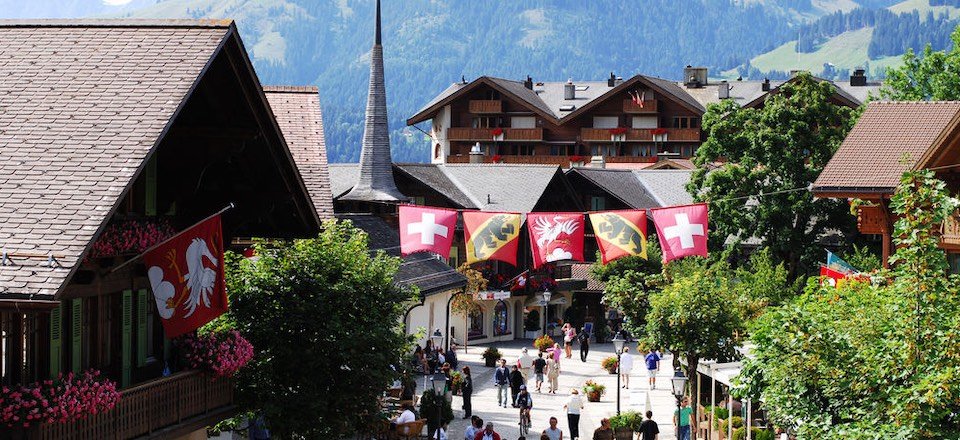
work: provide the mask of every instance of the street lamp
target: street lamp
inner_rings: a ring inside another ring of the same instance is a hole
[[[621,379],[621,356],[626,340],[622,335],[622,331],[618,331],[612,340],[617,356],[617,408],[616,406],[617,415],[620,415],[620,391],[621,387],[620,383]]]
[[[546,335],[547,325],[547,312],[550,300],[552,296],[552,291],[551,293],[548,289],[543,292],[544,307],[543,312],[544,317],[543,335]]]
[[[682,417],[682,410],[681,403],[685,393],[686,384],[688,379],[679,368],[677,368],[674,375],[671,379],[672,383],[673,393],[677,401],[677,439],[680,440],[680,429]]]
[[[445,399],[445,395],[446,375],[441,373],[437,373],[431,376],[431,384],[435,394],[435,403],[437,406],[437,430],[434,438],[440,438],[439,432],[442,425],[442,419],[443,399]],[[435,335],[439,333],[439,330],[436,330]]]

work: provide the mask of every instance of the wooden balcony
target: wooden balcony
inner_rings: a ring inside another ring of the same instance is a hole
[[[667,128],[665,134],[666,138],[666,142],[681,141],[700,141],[700,129],[696,128],[690,129]],[[611,129],[581,128],[581,140],[585,142],[612,142]],[[629,128],[623,136],[625,142],[654,142],[653,129],[637,129]]]
[[[501,163],[510,164],[534,164],[559,165],[565,167],[570,165],[569,156],[534,155],[532,156],[526,155],[501,155]],[[457,155],[448,156],[447,163],[469,163],[469,154]],[[492,163],[492,156],[484,156],[483,163]],[[589,158],[585,161],[589,163]]]
[[[64,424],[42,425],[27,432],[26,438],[34,440],[75,439],[127,439],[140,437],[173,438],[203,428],[233,415],[235,411],[233,396],[234,385],[232,380],[224,379],[214,380],[196,371],[187,371],[145,383],[122,391],[122,396],[116,407],[110,411],[72,423]]]
[[[452,127],[447,130],[447,138],[452,141],[472,141],[491,142],[495,140],[493,133],[494,129],[488,128],[476,128]],[[502,141],[543,141],[543,128],[503,128]]]
[[[658,109],[657,100],[643,100],[643,106],[641,106],[628,99],[623,101],[623,113],[642,114],[657,113]]]
[[[502,100],[469,100],[469,113],[476,114],[493,114],[502,113]]]
[[[955,212],[955,214],[951,215],[945,219],[941,226],[941,246],[946,248],[957,249],[960,245],[960,219]]]

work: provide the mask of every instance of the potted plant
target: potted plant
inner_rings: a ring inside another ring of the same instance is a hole
[[[582,389],[583,393],[587,396],[587,400],[591,402],[599,402],[601,397],[605,394],[606,387],[591,380],[587,380],[584,384]]]
[[[547,335],[543,335],[543,336],[536,338],[533,344],[533,346],[541,352],[545,352],[551,348],[555,345],[555,341],[551,337]]]
[[[643,418],[640,413],[633,411],[627,411],[610,418],[610,424],[614,432],[616,440],[632,440],[633,434],[635,432],[639,432],[641,423],[643,422]]]
[[[501,352],[496,348],[491,346],[486,349],[482,354],[484,361],[486,367],[492,367],[496,366],[496,362],[503,357]]]
[[[601,366],[609,372],[609,374],[616,374],[618,366],[618,358],[615,356],[609,356],[602,361]]]
[[[527,315],[524,321],[525,338],[534,339],[538,336],[537,335],[541,328],[540,318],[540,314],[538,310],[531,310]]]

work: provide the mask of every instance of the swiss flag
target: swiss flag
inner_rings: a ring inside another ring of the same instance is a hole
[[[434,253],[445,259],[449,257],[457,219],[457,211],[437,208],[430,208],[411,205],[400,205],[399,210],[399,222],[400,230],[401,254],[405,256],[417,252],[429,252]]]
[[[664,263],[683,257],[697,255],[707,257],[708,212],[706,204],[688,205],[650,210],[658,234],[663,252],[663,259]]]
[[[148,276],[167,339],[195,330],[228,310],[228,303],[224,284],[223,243],[220,215],[217,215],[177,235],[144,254],[143,259],[148,269]]]

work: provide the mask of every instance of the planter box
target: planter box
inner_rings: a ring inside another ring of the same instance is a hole
[[[484,358],[484,363],[486,367],[495,367],[498,359],[492,358]]]
[[[633,434],[634,434],[632,430],[628,428],[617,428],[614,432],[615,436],[613,437],[617,440],[633,440]]]

